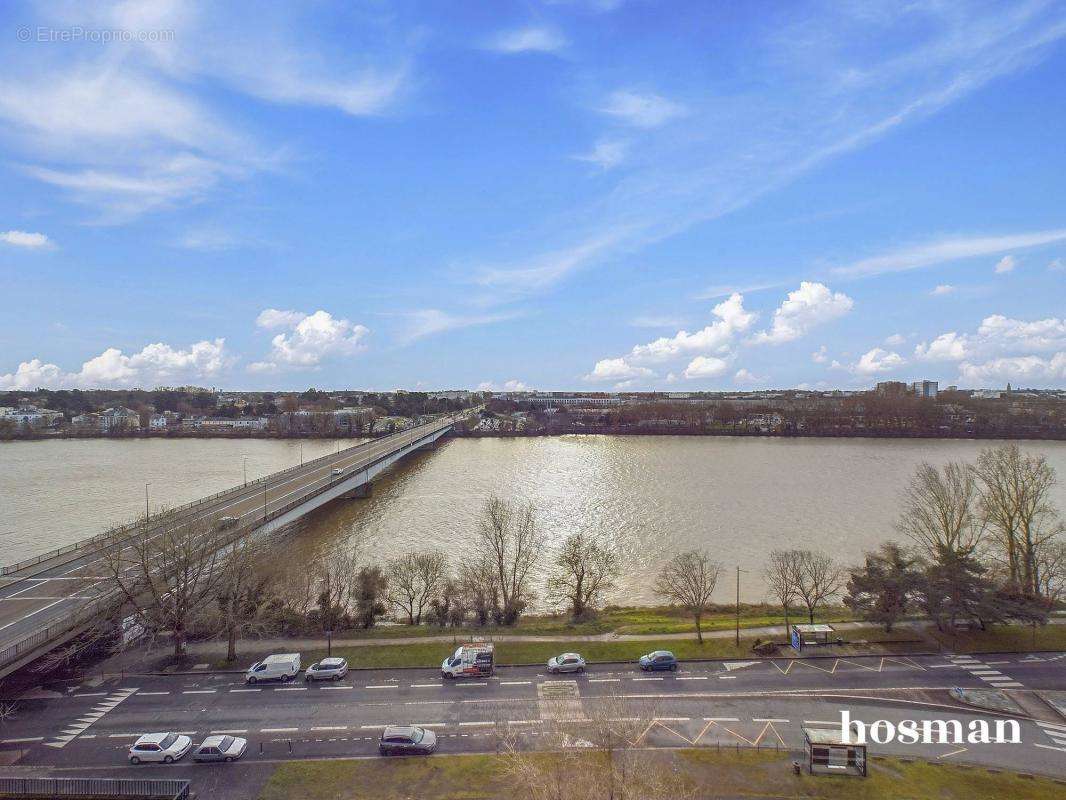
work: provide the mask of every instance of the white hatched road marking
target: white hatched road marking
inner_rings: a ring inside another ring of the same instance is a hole
[[[64,747],[71,741],[83,733],[92,725],[115,707],[138,691],[138,688],[122,688],[110,693],[105,693],[105,700],[99,702],[89,714],[82,714],[77,721],[64,727],[60,735],[44,743],[47,746],[59,749]]]

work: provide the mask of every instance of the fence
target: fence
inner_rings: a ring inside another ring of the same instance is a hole
[[[124,526],[7,566],[0,567],[0,576],[6,576],[69,554],[85,550],[92,550],[124,539],[141,527],[138,523]],[[338,454],[330,453],[305,463],[278,471],[231,488],[168,510],[167,515],[175,520],[191,511],[213,502],[225,496],[235,494],[252,486],[301,470],[321,465],[335,459]],[[455,422],[460,415],[454,415],[443,422],[439,420],[385,437],[376,441],[383,441],[393,436],[400,437],[426,428],[437,427],[444,427]],[[341,452],[345,453],[367,444],[362,443]]]
[[[75,610],[72,614],[60,620],[41,627],[22,637],[0,651],[0,668],[34,651],[42,645],[61,635],[79,628],[90,620],[97,617],[102,610],[107,609],[115,604],[113,595],[108,594],[89,601]],[[255,528],[281,516],[311,499],[350,479],[353,474],[346,474],[329,481],[279,508],[275,508],[254,523]],[[234,536],[226,543],[231,543],[242,536],[247,534],[248,530],[234,531]],[[423,430],[418,436],[413,437],[407,446],[415,444],[424,436],[431,435]],[[354,474],[360,472],[391,456],[383,456],[376,461],[369,463]],[[403,432],[408,434],[430,426],[428,425]],[[438,427],[446,428],[447,424]]]
[[[138,798],[144,800],[186,800],[190,795],[190,782],[186,780],[168,779],[63,778],[19,777],[0,777],[0,798]]]

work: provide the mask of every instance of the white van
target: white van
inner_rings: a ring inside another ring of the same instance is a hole
[[[473,677],[485,677],[493,674],[494,664],[494,645],[490,643],[475,643],[460,645],[454,653],[443,661],[441,667],[441,676],[447,679]]]
[[[300,656],[297,652],[292,654],[273,654],[252,665],[246,672],[246,682],[252,684],[266,680],[281,680],[285,681],[294,679],[300,671]]]

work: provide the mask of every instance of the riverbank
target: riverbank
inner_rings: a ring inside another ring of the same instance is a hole
[[[632,662],[649,651],[668,648],[681,660],[753,658],[755,643],[770,641],[779,643],[777,657],[788,658],[800,655],[788,647],[784,625],[744,627],[738,644],[733,630],[722,629],[706,631],[701,644],[692,633],[600,634],[523,634],[480,631],[479,637],[495,642],[498,665],[541,664],[561,652],[578,651],[590,662]],[[473,639],[473,634],[426,628],[417,635],[335,637],[328,651],[325,637],[294,637],[239,640],[237,662],[226,662],[227,643],[222,639],[188,643],[188,665],[219,669],[239,669],[269,653],[299,651],[306,665],[329,654],[346,658],[353,669],[434,668],[457,643]],[[1066,651],[1066,618],[1057,617],[1048,625],[1036,629],[1020,626],[999,626],[986,630],[945,635],[923,620],[906,620],[889,633],[865,622],[842,622],[833,624],[844,644],[812,650],[802,655],[829,655],[843,657],[864,655],[903,656],[920,652],[954,652],[958,653]],[[174,668],[165,641],[153,650],[138,648],[120,652],[93,668],[94,672],[162,671]]]

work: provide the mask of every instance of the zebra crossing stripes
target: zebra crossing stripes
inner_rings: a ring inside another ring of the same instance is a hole
[[[87,713],[81,716],[74,722],[66,726],[59,735],[44,743],[47,746],[60,749],[82,733],[101,718],[137,691],[137,688],[122,688],[108,694]]]
[[[1053,749],[1066,752],[1066,724],[1036,721],[1036,723],[1052,740],[1056,746],[1037,744],[1035,746],[1047,749]]]
[[[956,666],[967,670],[974,676],[996,688],[1008,688],[1012,689],[1023,688],[1023,684],[971,656],[950,656],[949,660]]]

